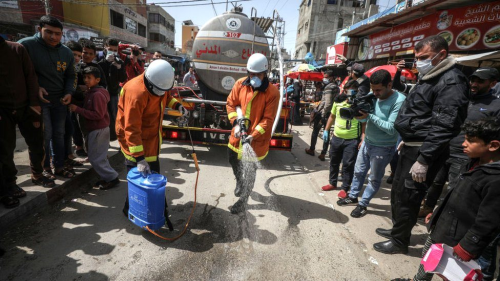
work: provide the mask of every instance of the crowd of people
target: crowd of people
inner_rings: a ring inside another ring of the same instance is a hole
[[[115,126],[119,109],[119,98],[124,95],[124,85],[135,78],[143,76],[148,67],[141,58],[144,49],[138,45],[121,44],[117,39],[107,38],[103,52],[99,52],[95,45],[88,40],[81,44],[71,40],[64,45],[60,43],[63,32],[63,26],[59,20],[50,16],[43,16],[40,20],[37,32],[34,36],[25,38],[16,43],[7,41],[0,37],[0,47],[4,55],[0,63],[3,90],[0,96],[0,124],[2,132],[0,139],[0,203],[7,208],[16,208],[20,203],[19,199],[25,197],[26,193],[16,182],[17,169],[14,160],[14,152],[16,144],[16,125],[28,146],[31,171],[31,180],[33,184],[49,188],[55,187],[55,178],[73,178],[76,174],[74,167],[81,166],[88,160],[101,179],[93,186],[102,189],[110,189],[119,183],[117,172],[112,169],[107,159],[110,142],[118,139]],[[160,60],[163,55],[159,52],[154,52],[153,61]],[[130,48],[130,55],[123,51]],[[173,75],[173,69],[170,65],[170,69]]]
[[[397,66],[398,70],[393,78],[387,70],[377,70],[367,78],[362,64],[354,64],[350,69],[350,78],[340,92],[338,85],[332,82],[331,71],[324,71],[324,85],[322,99],[315,111],[310,147],[304,152],[313,156],[319,132],[323,129],[323,149],[318,159],[323,160],[329,144],[330,170],[328,184],[322,187],[323,191],[339,190],[337,205],[342,206],[354,205],[351,217],[360,218],[368,213],[369,202],[378,192],[387,166],[391,164],[391,176],[386,180],[391,186],[391,210],[393,227],[389,229],[378,228],[374,232],[387,240],[373,244],[374,250],[387,254],[407,254],[411,233],[419,217],[424,218],[429,228],[430,234],[423,248],[422,257],[433,243],[444,243],[452,247],[457,258],[464,261],[476,259],[481,267],[485,280],[492,280],[495,271],[497,247],[500,239],[500,161],[500,102],[497,82],[500,78],[498,69],[485,67],[476,69],[470,77],[466,77],[459,69],[454,58],[448,54],[448,43],[439,36],[432,36],[424,39],[415,46],[415,64],[420,76],[415,84],[404,84],[399,78],[406,62],[401,60]],[[420,267],[412,280],[431,280],[433,276]],[[447,181],[447,194],[440,206],[436,207]],[[349,117],[346,108],[355,108]],[[368,181],[359,199],[368,172]],[[341,178],[338,173],[342,162]],[[334,132],[330,138],[331,126]]]
[[[379,190],[387,166],[391,165],[391,199],[392,229],[375,229],[376,234],[387,240],[373,244],[374,250],[387,254],[407,254],[412,230],[420,215],[429,225],[430,234],[423,248],[423,256],[433,243],[444,243],[452,247],[457,258],[464,261],[476,259],[481,266],[486,280],[492,280],[495,269],[496,251],[500,235],[500,100],[495,89],[500,76],[495,68],[479,68],[468,78],[456,66],[456,60],[448,54],[448,43],[440,36],[429,36],[415,45],[415,64],[420,76],[416,84],[404,84],[399,78],[406,62],[400,61],[395,78],[387,70],[379,70],[367,77],[363,64],[354,64],[349,70],[350,78],[341,90],[332,71],[324,71],[323,85],[316,85],[317,91],[322,90],[321,100],[315,111],[311,144],[304,152],[314,157],[318,137],[323,128],[323,145],[318,158],[325,162],[328,149],[330,164],[328,183],[322,187],[323,191],[339,190],[337,205],[342,206],[354,205],[350,217],[361,218],[369,212],[368,206]],[[0,62],[3,89],[0,99],[0,203],[7,208],[16,208],[27,193],[15,183],[17,171],[13,159],[16,142],[16,125],[29,147],[32,184],[54,188],[56,177],[71,178],[75,176],[74,167],[83,164],[72,154],[74,144],[77,156],[86,157],[101,178],[93,187],[106,190],[119,184],[118,174],[109,164],[107,156],[110,141],[117,140],[125,157],[128,171],[135,166],[144,176],[153,171],[159,172],[159,155],[162,109],[169,107],[187,115],[187,110],[168,92],[174,84],[174,68],[157,53],[147,66],[140,58],[143,48],[137,45],[120,44],[117,39],[109,38],[101,55],[90,41],[82,44],[72,41],[63,46],[60,42],[63,26],[55,17],[42,16],[37,33],[16,43],[6,41],[0,37],[0,51],[6,56]],[[245,144],[251,145],[259,161],[268,155],[272,124],[279,102],[279,91],[267,78],[268,62],[265,56],[255,53],[247,62],[248,76],[237,81],[227,100],[228,117],[234,126],[228,146],[229,161],[237,180],[235,194],[239,199],[230,210],[235,214],[244,211],[254,183],[257,164],[242,168],[241,157]],[[245,137],[239,130],[238,112],[241,108],[252,125]],[[295,81],[290,96],[296,103],[300,103],[300,83]],[[191,69],[183,78],[185,85],[194,86],[196,82],[195,72]],[[432,276],[420,267],[412,280],[431,280]],[[447,181],[448,191],[444,201],[435,209]],[[294,112],[296,125],[301,123],[299,107],[295,106]],[[128,195],[123,211],[128,216]],[[369,183],[363,188],[367,175]],[[122,51],[132,49],[128,55]]]

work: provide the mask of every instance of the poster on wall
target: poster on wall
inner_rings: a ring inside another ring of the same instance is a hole
[[[127,17],[125,17],[125,21],[126,29],[131,32],[135,34],[137,33],[137,22]]]
[[[17,0],[15,1],[0,1],[0,7],[3,8],[8,8],[17,9],[19,8],[18,3],[18,1]]]
[[[436,34],[441,36],[448,42],[450,51],[485,50],[495,50],[500,48],[500,0],[495,2],[439,11],[431,15],[399,25],[383,32],[373,34],[369,36],[369,40],[361,42],[360,49],[358,53],[358,59],[363,59],[381,58],[405,54],[412,50],[417,43],[424,38]]]

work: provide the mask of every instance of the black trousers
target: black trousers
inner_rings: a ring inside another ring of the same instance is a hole
[[[257,164],[247,163],[243,165],[242,161],[238,160],[238,154],[230,149],[228,147],[228,154],[229,162],[233,170],[233,174],[235,175],[237,183],[236,188],[242,190],[242,192],[240,196],[240,200],[246,203],[254,187],[255,179],[256,178]]]
[[[428,170],[425,182],[421,183],[413,181],[412,176],[409,172],[411,168],[418,158],[419,152],[419,147],[413,147],[404,145],[401,151],[391,191],[391,206],[393,226],[391,233],[391,239],[394,244],[400,247],[407,247],[410,241],[411,231],[417,221],[421,203],[427,192],[428,186],[431,185],[440,169],[448,156],[447,152],[440,155],[435,162],[429,164]]]
[[[353,178],[354,170],[358,152],[359,139],[350,139],[348,140],[336,137],[337,136],[333,135],[331,140],[330,153],[330,162],[329,183],[333,186],[337,186],[338,176],[340,164],[342,161],[342,175],[343,181],[341,189],[345,190],[346,192],[349,191]]]
[[[449,166],[448,178],[449,182],[448,183],[448,187],[449,189],[453,189],[456,185],[458,183],[458,179],[460,175],[461,168],[468,163],[468,159],[450,156],[450,157],[447,162]]]
[[[303,124],[302,119],[300,112],[300,100],[293,100],[294,104],[293,109],[293,125],[301,125]]]
[[[310,149],[314,151],[315,149],[318,138],[319,133],[322,127],[323,128],[324,128],[328,119],[329,115],[325,118],[318,117],[314,119],[313,128],[311,139],[311,142]],[[323,147],[321,153],[321,154],[325,155],[328,151],[329,141],[324,141],[323,143]]]
[[[17,178],[17,170],[14,161],[14,151],[16,147],[16,124],[19,128],[21,134],[24,138],[29,150],[30,164],[32,174],[39,175],[43,173],[43,165],[45,154],[44,146],[43,125],[41,117],[36,120],[40,122],[39,128],[35,128],[33,124],[34,118],[34,114],[29,107],[26,107],[15,110],[0,108],[0,162],[2,179],[5,184],[11,184],[16,182]]]
[[[448,179],[448,174],[450,166],[448,163],[444,163],[433,182],[428,191],[426,199],[425,204],[428,207],[434,208],[437,204],[437,202],[442,193],[444,186],[446,183]]]

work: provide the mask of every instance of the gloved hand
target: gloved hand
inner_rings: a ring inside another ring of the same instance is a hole
[[[324,140],[322,141],[328,142],[329,140],[329,130],[324,130],[322,139]]]
[[[236,138],[240,138],[241,136],[241,128],[238,124],[234,126],[235,130],[234,128],[234,135]]]
[[[107,61],[109,62],[113,62],[115,59],[115,57],[113,53],[107,53],[106,58]]]
[[[251,144],[251,143],[253,140],[253,136],[252,135],[248,135],[245,140],[244,143],[246,143]]]
[[[470,261],[470,260],[474,257],[464,249],[462,248],[460,244],[458,244],[452,249],[454,250],[453,255],[460,260],[466,262]]]
[[[142,174],[143,177],[147,177],[147,175],[151,174],[151,171],[149,165],[146,160],[142,160],[137,163],[137,167],[138,171]]]
[[[189,112],[186,108],[181,105],[180,105],[178,109],[178,110],[184,117],[188,115],[189,113]]]
[[[412,175],[413,180],[420,183],[425,182],[428,169],[428,165],[421,164],[417,160],[413,165],[410,170],[410,172]]]

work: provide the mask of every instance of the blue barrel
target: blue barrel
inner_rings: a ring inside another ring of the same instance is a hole
[[[127,175],[128,184],[129,210],[128,217],[132,222],[141,228],[147,226],[152,230],[156,230],[162,227],[165,223],[164,211],[165,209],[165,188],[167,183],[167,179],[165,176],[158,174],[150,174],[145,178],[138,172],[137,168],[132,168]]]

